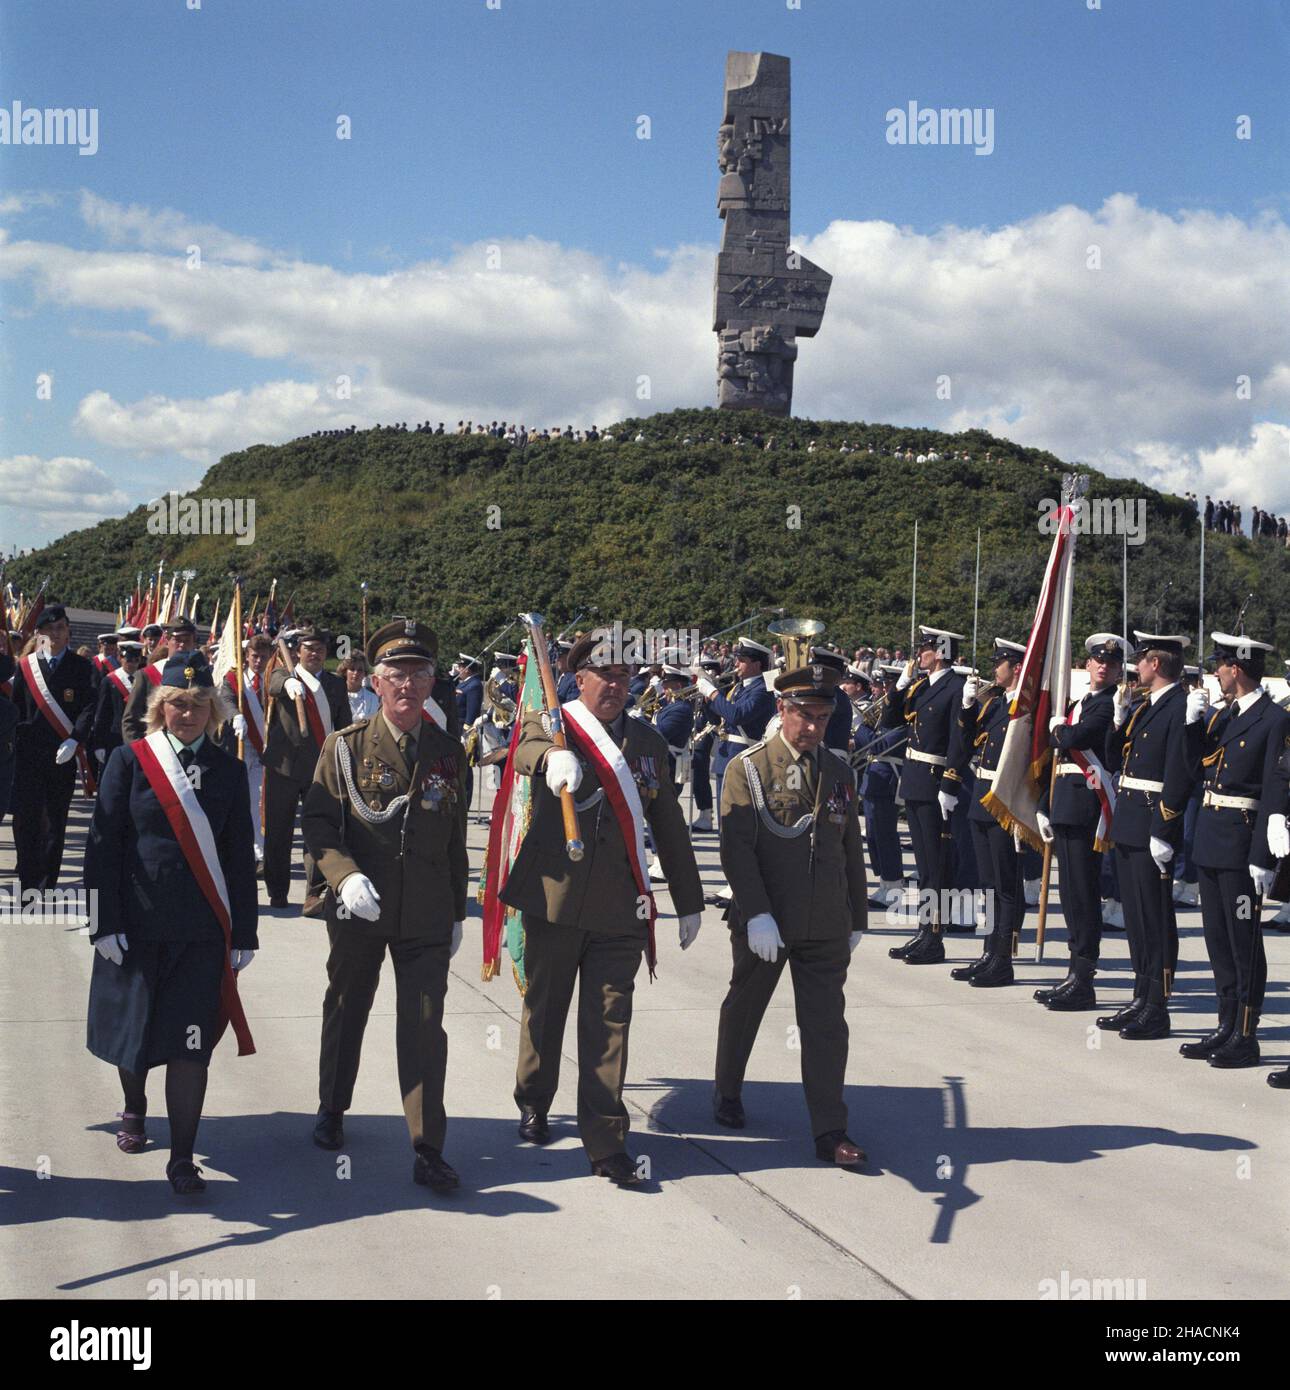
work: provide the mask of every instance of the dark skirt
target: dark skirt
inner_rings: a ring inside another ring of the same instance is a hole
[[[225,948],[219,943],[176,941],[139,941],[126,951],[123,964],[118,966],[94,951],[87,1022],[87,1048],[99,1059],[138,1074],[173,1059],[209,1062],[215,1040]]]

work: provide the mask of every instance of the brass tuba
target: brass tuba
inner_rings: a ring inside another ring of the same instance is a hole
[[[825,632],[825,625],[821,620],[807,619],[783,619],[768,625],[767,631],[782,642],[785,662],[782,673],[795,671],[809,664],[810,649]]]

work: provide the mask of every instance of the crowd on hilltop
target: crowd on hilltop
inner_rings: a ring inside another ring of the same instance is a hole
[[[1240,504],[1221,499],[1217,502],[1206,494],[1203,507],[1196,493],[1184,493],[1185,498],[1193,503],[1207,531],[1241,536],[1246,534],[1243,527],[1243,510]],[[1290,523],[1286,518],[1254,505],[1251,509],[1249,536],[1255,539],[1266,539],[1290,548]]]

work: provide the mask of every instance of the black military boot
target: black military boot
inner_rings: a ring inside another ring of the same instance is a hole
[[[1238,1009],[1238,1020],[1227,1040],[1208,1057],[1209,1065],[1217,1068],[1232,1069],[1256,1065],[1260,1059],[1260,1051],[1256,1033],[1259,1015],[1253,1012],[1249,1014],[1247,1027],[1243,1030],[1239,1025],[1241,1013]]]
[[[1233,998],[1219,998],[1218,1005],[1218,1021],[1215,1029],[1196,1040],[1182,1044],[1179,1050],[1182,1056],[1193,1059],[1205,1059],[1218,1050],[1231,1036],[1237,1017],[1237,1001]]]
[[[953,968],[950,972],[951,979],[959,980],[970,980],[985,967],[991,958],[989,944],[990,938],[987,936],[981,956],[967,965]]]
[[[1014,974],[1011,953],[1012,932],[997,928],[989,939],[990,947],[989,958],[983,968],[970,978],[969,983],[972,987],[1002,987],[1014,984]]]
[[[1143,977],[1134,975],[1133,996],[1128,1004],[1112,1014],[1099,1017],[1094,1021],[1099,1029],[1117,1032],[1135,1017],[1146,1006],[1147,986]]]
[[[1119,1036],[1127,1040],[1149,1040],[1167,1037],[1170,1033],[1170,1017],[1162,984],[1154,984],[1149,987],[1146,1002],[1134,1017],[1120,1029]]]
[[[1290,1089],[1290,1067],[1269,1073],[1266,1078],[1268,1084],[1274,1088],[1283,1089]]]
[[[1033,994],[1033,998],[1042,1004],[1047,1005],[1054,995],[1068,986],[1074,981],[1074,958],[1072,957],[1066,976],[1057,984],[1036,989]]]
[[[942,933],[928,927],[921,933],[913,948],[903,957],[904,963],[914,965],[941,963],[945,960],[945,951]]]
[[[921,947],[926,936],[930,934],[930,927],[920,926],[915,935],[899,946],[890,948],[888,952],[889,957],[896,959],[904,959],[917,947]]]
[[[1081,1011],[1097,1008],[1097,1001],[1093,983],[1096,967],[1092,961],[1077,957],[1072,959],[1073,974],[1054,993],[1047,1002],[1046,1007],[1053,1011]]]

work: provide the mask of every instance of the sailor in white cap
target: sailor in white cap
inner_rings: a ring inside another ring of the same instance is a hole
[[[711,713],[722,721],[713,767],[716,783],[718,822],[722,783],[726,767],[732,758],[761,739],[776,708],[774,696],[767,687],[764,675],[772,660],[771,649],[747,637],[739,639],[734,648],[734,667],[738,682],[726,697],[706,675],[698,677],[697,685]]]

